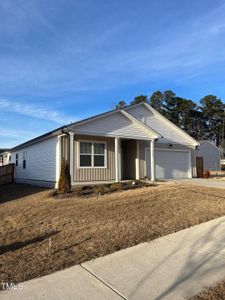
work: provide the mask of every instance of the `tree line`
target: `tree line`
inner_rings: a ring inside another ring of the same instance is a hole
[[[129,104],[136,104],[142,102],[148,103],[155,109],[163,115],[198,141],[205,140],[209,140],[225,150],[225,105],[220,98],[214,95],[208,95],[200,99],[199,103],[195,103],[194,101],[180,97],[170,90],[162,92],[160,91],[155,91],[151,96],[141,95],[134,98]],[[121,108],[127,105],[126,101],[121,100],[116,107]]]

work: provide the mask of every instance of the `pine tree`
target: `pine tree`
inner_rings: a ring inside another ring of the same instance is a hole
[[[217,146],[220,146],[221,142],[221,134],[223,130],[224,105],[221,100],[217,96],[211,95],[207,95],[200,100],[201,108],[206,129],[204,134],[204,138],[212,141],[215,142]]]
[[[137,96],[132,100],[130,104],[131,104],[131,105],[140,103],[145,102],[149,101],[148,100],[148,97],[145,95],[141,95]]]
[[[62,161],[60,177],[58,185],[58,191],[60,194],[64,194],[72,192],[71,191],[71,179],[69,166],[68,162],[63,159]]]
[[[160,113],[162,114],[164,113],[163,108],[164,100],[163,93],[160,91],[156,91],[155,93],[154,91],[150,98],[150,105]]]
[[[116,109],[119,109],[120,107],[120,109],[125,107],[126,106],[126,102],[122,100],[120,100],[116,106]]]

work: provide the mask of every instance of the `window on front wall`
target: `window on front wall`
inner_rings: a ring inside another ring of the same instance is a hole
[[[80,142],[80,167],[106,167],[105,163],[106,159],[106,150],[105,143],[95,142]]]
[[[23,169],[26,169],[26,163],[27,157],[27,153],[25,150],[23,153]]]
[[[80,142],[80,167],[91,167],[92,165],[92,143],[86,142]]]
[[[94,143],[94,166],[97,167],[104,167],[105,163],[105,144],[103,143]]]
[[[16,166],[18,166],[18,152],[16,155]]]

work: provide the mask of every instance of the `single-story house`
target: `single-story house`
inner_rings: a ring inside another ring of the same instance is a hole
[[[204,170],[215,171],[221,171],[221,149],[218,147],[212,142],[207,140],[204,140],[199,142],[200,145],[197,147],[196,152],[196,157],[202,157],[203,161],[203,168]]]
[[[195,150],[199,143],[159,113],[146,103],[140,103],[135,105],[128,106],[122,109],[117,109],[64,126],[15,147],[11,151],[11,159],[15,166],[15,178],[16,182],[48,186],[56,186],[60,175],[61,163],[63,158],[69,162],[72,184],[78,184],[96,182],[118,181],[128,179],[139,179],[147,177],[151,180],[169,178],[190,178],[196,176],[196,163]]]

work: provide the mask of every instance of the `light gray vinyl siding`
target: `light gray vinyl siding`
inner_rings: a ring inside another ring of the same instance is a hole
[[[145,149],[150,147],[150,145],[148,142],[144,141],[140,141],[139,152],[140,150],[140,178],[144,178],[145,177],[147,173],[146,169],[145,150]],[[177,145],[173,145],[172,149],[179,150],[187,150],[191,151],[191,158],[192,172],[192,176],[195,177],[196,160],[195,159],[195,151],[193,147],[186,147],[188,146],[181,145],[175,144]],[[155,144],[155,148],[164,149],[169,149],[169,146],[170,145],[157,142]]]
[[[115,180],[115,150],[114,139],[112,138],[108,138],[89,136],[83,136],[75,135],[74,142],[74,150],[75,148],[74,155],[74,182],[78,182],[99,181],[104,181]],[[87,140],[94,141],[101,141],[106,142],[107,152],[107,167],[105,168],[79,168],[78,164],[79,146],[79,142],[77,141],[83,141],[81,140],[89,141]]]
[[[210,142],[206,141],[204,142],[202,142],[196,151],[196,156],[204,157],[203,158],[203,166],[204,170],[220,171],[221,170],[220,157],[220,152],[219,148],[211,144]]]
[[[119,112],[86,123],[74,126],[74,130],[80,134],[102,135],[113,136],[132,138],[136,139],[140,138],[145,139],[149,139],[151,133],[146,129],[141,127],[135,124],[121,113]]]
[[[15,166],[15,180],[19,182],[32,183],[39,182],[37,181],[44,182],[50,182],[54,183],[56,180],[56,155],[57,141],[58,141],[57,137],[54,137],[35,144],[21,149],[12,153],[12,162],[16,164],[16,155],[18,152],[18,166]],[[23,170],[23,152],[27,152],[26,164],[26,168]]]
[[[143,106],[131,107],[125,110],[136,118],[143,122],[154,130],[159,133],[164,137],[160,139],[161,144],[162,143],[166,143],[187,144],[185,145],[190,144],[190,143],[180,131],[179,133],[179,129],[175,129],[173,125],[168,122],[163,118],[158,115],[154,114],[145,107]]]

